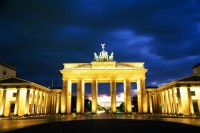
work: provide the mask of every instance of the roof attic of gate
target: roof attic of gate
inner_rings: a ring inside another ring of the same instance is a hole
[[[144,66],[144,62],[123,62],[107,61],[94,61],[90,63],[64,63],[63,66],[64,64],[64,69],[62,70],[66,70],[81,69],[145,69]]]
[[[111,52],[110,56],[107,51],[105,49],[105,44],[101,44],[102,50],[98,56],[96,52],[94,54],[94,61],[93,61],[89,63],[64,63],[64,69],[62,70],[87,70],[104,69],[123,69],[121,70],[126,69],[126,70],[129,69],[134,70],[134,69],[138,70],[139,69],[145,69],[144,66],[144,62],[116,62],[114,59],[114,52]]]

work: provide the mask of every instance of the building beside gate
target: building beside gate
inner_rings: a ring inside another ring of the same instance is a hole
[[[13,67],[4,63],[1,63],[0,61],[0,79],[8,77],[16,77],[16,69]]]
[[[9,78],[4,78],[0,80],[0,116],[20,116],[29,115],[50,114],[58,114],[60,111],[60,106],[61,90],[57,89],[50,89],[32,82],[21,79],[14,77],[7,77]]]
[[[193,67],[193,75],[184,78],[178,79],[159,87],[155,89],[148,89],[146,90],[148,95],[148,109],[149,113],[165,114],[190,115],[199,115],[200,113],[200,64],[198,64]]]

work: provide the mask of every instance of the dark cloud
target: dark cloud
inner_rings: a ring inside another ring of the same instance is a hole
[[[109,53],[114,51],[114,60],[121,62],[145,62],[145,66],[148,70],[147,75],[147,85],[160,85],[169,81],[189,75],[193,72],[191,69],[193,65],[199,62],[200,58],[199,52],[200,48],[200,8],[199,10],[200,2],[196,0],[177,0],[173,1],[165,0],[137,0],[94,0],[20,0],[16,1],[8,0],[0,0],[0,60],[17,68],[17,75],[25,79],[47,86],[51,85],[53,79],[56,86],[61,86],[61,75],[59,71],[63,68],[63,62],[91,62],[93,59],[93,53],[101,51],[100,43],[106,43],[106,49]],[[105,93],[110,92],[106,88]],[[124,90],[119,89],[119,93]]]

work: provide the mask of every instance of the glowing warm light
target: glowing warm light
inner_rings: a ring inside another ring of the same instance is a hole
[[[102,106],[107,108],[111,107],[111,96],[108,96],[104,94],[99,96],[98,97],[98,104]],[[123,101],[124,103],[124,93],[119,93],[121,94],[116,95],[116,103],[118,107]],[[89,98],[87,99],[92,100],[92,97],[90,96],[87,97]]]

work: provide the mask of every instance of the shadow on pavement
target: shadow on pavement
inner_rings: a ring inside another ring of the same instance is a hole
[[[65,133],[69,132],[74,133],[145,133],[143,132],[152,133],[195,133],[200,132],[200,127],[196,126],[179,123],[150,120],[139,120],[119,119],[97,119],[95,120],[84,120],[68,121],[54,122],[42,124],[15,130],[7,132],[8,133],[35,133],[39,132],[48,133]]]

